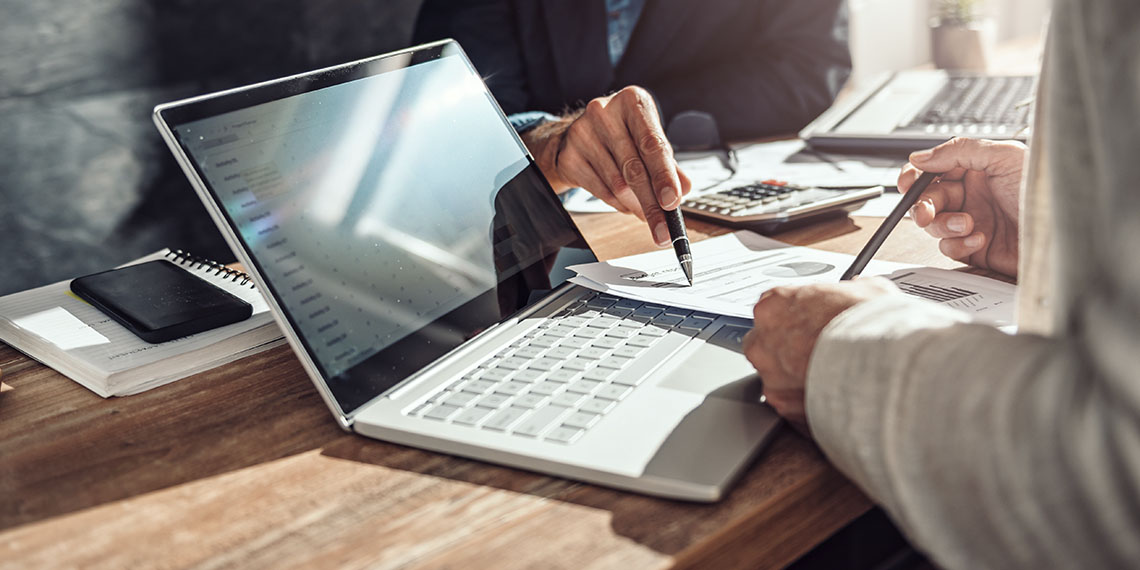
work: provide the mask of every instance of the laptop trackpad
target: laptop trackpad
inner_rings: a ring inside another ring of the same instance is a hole
[[[673,368],[657,386],[704,395],[753,403],[761,401],[762,384],[753,367],[743,355],[740,343],[748,328],[734,325],[725,325],[695,351],[691,353],[679,364]]]

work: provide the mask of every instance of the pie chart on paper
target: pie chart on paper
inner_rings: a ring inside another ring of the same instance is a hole
[[[781,264],[764,269],[764,275],[777,278],[800,278],[813,276],[823,274],[835,268],[835,266],[827,263],[812,261],[798,261]]]

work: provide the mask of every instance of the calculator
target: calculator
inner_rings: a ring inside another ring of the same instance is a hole
[[[856,209],[870,199],[882,194],[882,186],[853,189],[829,189],[801,186],[778,180],[764,180],[687,197],[680,207],[685,214],[708,219],[724,224],[745,226],[762,231],[772,231],[791,222],[805,221],[818,216],[844,214]]]

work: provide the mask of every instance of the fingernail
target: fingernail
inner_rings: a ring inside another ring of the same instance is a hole
[[[947,226],[950,230],[958,232],[964,231],[966,227],[965,220],[961,217],[956,216],[951,218],[947,222]]]
[[[964,242],[966,246],[972,248],[976,247],[980,247],[984,242],[984,234],[975,234],[966,238]]]
[[[669,244],[669,236],[667,227],[664,222],[659,222],[654,226],[653,232],[657,245],[662,247]]]
[[[670,186],[667,186],[659,190],[659,201],[662,206],[665,207],[671,206],[679,199],[680,195],[676,189]]]
[[[916,161],[922,162],[928,160],[932,158],[934,153],[933,149],[925,149],[927,150],[917,151],[911,154],[909,158],[912,163]]]

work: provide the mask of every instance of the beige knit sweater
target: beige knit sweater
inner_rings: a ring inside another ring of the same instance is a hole
[[[947,568],[1140,568],[1140,0],[1056,0],[1038,100],[1036,126],[1023,197],[1019,310],[1020,334],[1007,335],[984,326],[964,323],[958,315],[939,306],[902,296],[875,299],[844,312],[826,328],[813,354],[806,390],[810,429],[829,458],[886,509],[915,544]]]

